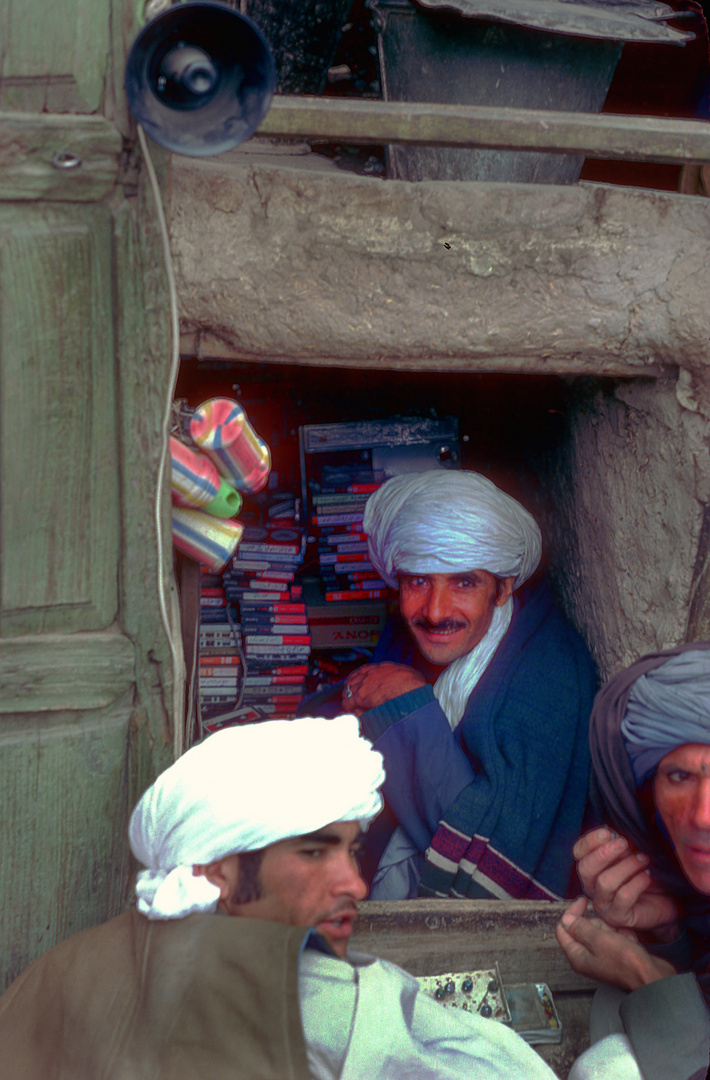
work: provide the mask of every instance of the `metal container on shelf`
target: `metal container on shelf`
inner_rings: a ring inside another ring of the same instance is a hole
[[[387,101],[429,102],[563,111],[600,112],[625,40],[680,44],[692,36],[666,26],[663,20],[676,14],[665,4],[650,0],[630,0],[620,5],[605,0],[425,0],[368,0],[377,39],[383,97]],[[387,149],[389,176],[409,180],[468,180],[571,184],[579,178],[583,156],[487,149],[445,149],[422,146],[392,146]]]

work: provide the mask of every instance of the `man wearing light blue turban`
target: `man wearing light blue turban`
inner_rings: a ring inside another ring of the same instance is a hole
[[[705,1080],[710,1062],[710,641],[701,641],[645,656],[614,676],[597,695],[591,717],[592,798],[598,819],[607,824],[582,836],[574,847],[584,893],[569,907],[557,929],[558,940],[574,969],[603,984],[592,1004],[590,1034],[594,1045],[574,1065],[569,1080]],[[598,919],[587,918],[587,896],[592,902]]]
[[[341,706],[360,715],[363,732],[384,755],[387,779],[383,788],[386,809],[367,842],[365,870],[373,876],[371,899],[400,899],[418,895],[534,899],[556,899],[568,895],[573,864],[571,848],[585,811],[589,771],[588,723],[595,686],[594,668],[584,643],[554,605],[545,580],[531,581],[541,559],[541,533],[525,507],[478,473],[434,470],[391,478],[368,500],[364,520],[372,562],[386,582],[399,590],[400,621],[387,627],[370,664],[355,670],[346,681]]]

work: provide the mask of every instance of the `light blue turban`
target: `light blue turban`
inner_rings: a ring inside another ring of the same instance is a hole
[[[710,744],[710,650],[688,650],[672,657],[660,666],[639,677],[633,685],[624,718],[621,724],[621,731],[637,784],[641,784],[654,773],[661,759],[676,748],[689,743]]]
[[[525,508],[482,475],[466,471],[433,470],[390,478],[368,501],[363,516],[372,563],[389,586],[396,587],[398,573],[455,573],[482,569],[502,578],[513,576],[515,589],[534,573],[541,558],[541,534],[537,524]]]

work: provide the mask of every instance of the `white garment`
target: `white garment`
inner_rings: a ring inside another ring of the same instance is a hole
[[[554,1073],[521,1037],[497,1021],[445,1007],[421,992],[417,980],[393,964],[359,953],[348,954],[348,962],[306,948],[302,954],[299,972],[299,995],[311,1073],[314,1080],[555,1080]]]
[[[633,1052],[628,1037],[622,1034],[612,1034],[596,1043],[576,1059],[569,1074],[568,1080],[644,1080]]]
[[[433,691],[453,731],[461,721],[469,698],[483,673],[486,669],[511,622],[513,610],[513,601],[511,597],[503,606],[496,606],[488,629],[483,637],[471,651],[451,662],[436,681]]]
[[[191,913],[215,911],[219,889],[191,871],[194,864],[206,864],[234,853],[258,850],[285,839],[313,832],[333,822],[359,820],[363,830],[381,808],[383,800],[378,790],[384,779],[382,756],[360,735],[358,717],[346,715],[331,719],[305,717],[290,721],[278,720],[223,729],[192,748],[161,774],[144,794],[130,817],[129,833],[131,848],[137,859],[148,868],[139,874],[136,889],[139,911],[150,919],[175,919]]]

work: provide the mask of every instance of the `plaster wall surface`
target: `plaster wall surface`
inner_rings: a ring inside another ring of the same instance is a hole
[[[641,655],[685,641],[704,507],[710,497],[709,424],[699,412],[691,412],[679,403],[673,379],[623,383],[578,402],[570,414],[568,439],[540,480],[546,494],[545,531],[555,583],[565,607],[584,634],[596,658],[603,680]]]
[[[590,185],[566,186],[390,181],[315,168],[312,154],[293,167],[296,157],[237,152],[222,159],[172,159],[171,234],[184,329],[208,329],[239,356],[296,362],[473,370],[642,374],[679,362],[692,369],[708,361],[710,320],[702,273],[710,240],[710,202],[690,196]]]

